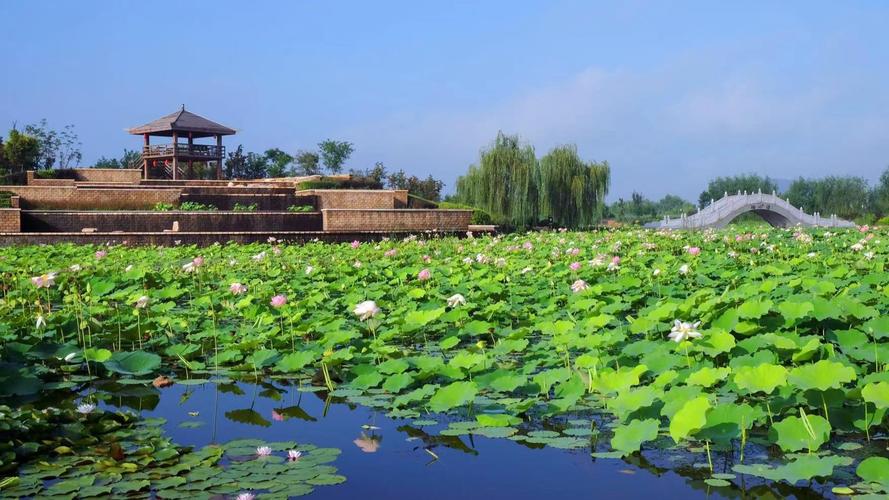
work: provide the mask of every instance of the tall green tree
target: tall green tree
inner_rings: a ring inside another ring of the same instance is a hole
[[[770,193],[777,190],[777,184],[771,179],[768,176],[764,177],[757,174],[744,174],[734,176],[720,177],[710,180],[706,190],[700,194],[699,201],[699,206],[704,207],[713,200],[721,199],[725,193],[732,194],[739,192],[755,193],[759,191],[766,193]]]
[[[32,170],[37,167],[40,154],[40,143],[37,138],[12,128],[9,133],[6,141],[3,146],[6,160],[11,174],[19,174],[27,170]]]
[[[53,130],[48,125],[46,119],[42,120],[35,124],[30,124],[25,127],[25,133],[37,139],[39,143],[39,151],[36,169],[50,169],[56,167],[66,169],[77,165],[83,157],[80,150],[81,144],[72,124],[67,125],[60,131]]]
[[[295,154],[296,174],[305,176],[321,174],[320,163],[320,157],[316,152],[301,150]]]
[[[284,177],[289,174],[288,167],[293,162],[294,158],[290,155],[281,150],[276,148],[272,148],[265,151],[264,155],[267,161],[267,177]]]
[[[232,179],[255,179],[267,177],[268,160],[265,155],[252,152],[245,153],[241,144],[235,150],[229,153],[224,165],[224,171],[227,178]]]
[[[604,207],[604,200],[608,190],[610,179],[610,168],[607,162],[600,163],[586,162],[580,158],[575,145],[563,145],[553,149],[539,160],[539,183],[540,217],[550,219],[559,226],[575,228],[591,226],[602,218]]]
[[[318,144],[318,145],[324,165],[330,173],[335,174],[341,173],[346,162],[354,151],[354,146],[351,142],[328,139]]]
[[[538,165],[533,146],[523,143],[517,135],[506,135],[500,131],[493,143],[481,152],[478,164],[471,166],[466,174],[457,179],[456,198],[461,202],[481,209],[491,214],[497,224],[506,224],[518,227],[528,227],[538,220],[539,205],[538,190]]]
[[[874,187],[872,195],[872,204],[877,216],[882,217],[889,215],[889,166],[882,173],[876,186]]]

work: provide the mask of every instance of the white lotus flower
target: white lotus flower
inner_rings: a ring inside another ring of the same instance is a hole
[[[683,274],[687,274],[689,271],[689,267],[687,264],[683,264],[679,269],[679,273],[685,275]]]
[[[270,456],[272,453],[272,448],[268,446],[261,446],[256,448],[256,454],[261,457]]]
[[[40,329],[38,328],[44,327],[46,326],[46,322],[44,316],[41,314],[37,316],[37,318],[35,328]]]
[[[381,311],[381,310],[374,301],[370,300],[359,303],[354,309],[353,313],[358,316],[361,321],[365,321],[373,317]]]
[[[453,295],[447,299],[447,303],[449,307],[454,308],[458,306],[463,305],[467,302],[463,295],[458,293]]]
[[[701,322],[699,321],[694,323],[684,322],[676,319],[669,335],[670,339],[678,343],[687,340],[701,338],[702,334],[696,330]]]
[[[74,264],[69,267],[69,271],[74,272],[78,272],[82,270],[82,267],[78,264]]]
[[[294,449],[290,449],[292,450],[288,450],[288,459],[291,461],[298,461],[302,456],[302,452],[299,451]]]
[[[145,308],[148,304],[150,299],[149,298],[149,297],[143,295],[136,300],[135,305],[136,309],[141,309]]]
[[[96,410],[96,405],[91,403],[82,403],[76,407],[76,411],[81,414],[86,415],[91,413]]]

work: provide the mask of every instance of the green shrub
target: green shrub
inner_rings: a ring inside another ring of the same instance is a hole
[[[202,203],[186,201],[180,204],[179,210],[186,211],[215,211],[219,209],[215,206],[210,204],[202,204]]]
[[[438,208],[443,209],[460,209],[471,210],[473,211],[470,223],[476,225],[490,225],[494,223],[491,215],[486,211],[473,207],[451,202],[438,202]]]
[[[175,209],[174,205],[166,203],[161,202],[157,202],[153,207],[152,210],[155,211],[159,211],[163,212],[167,211],[171,211]]]
[[[244,205],[236,202],[232,209],[232,210],[238,212],[256,212],[258,209],[258,203],[253,203],[248,205]]]
[[[325,181],[322,180],[318,181],[309,181],[303,182],[298,185],[298,189],[302,190],[319,189],[335,189],[340,187],[342,183],[335,181]]]
[[[889,225],[889,216],[887,216],[880,218],[876,223],[877,225],[884,226]]]
[[[0,191],[0,208],[10,208],[11,206],[10,198],[13,196],[13,193],[6,191]]]
[[[289,212],[312,212],[316,209],[311,205],[290,205],[287,210]]]

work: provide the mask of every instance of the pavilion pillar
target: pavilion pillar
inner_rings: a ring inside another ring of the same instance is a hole
[[[149,177],[148,164],[148,160],[145,155],[147,154],[147,149],[150,144],[150,136],[147,132],[144,135],[144,144],[142,157],[143,161],[143,178],[147,180]]]
[[[222,150],[222,135],[216,135],[217,151],[218,158],[216,168],[216,179],[221,181],[222,177],[222,161],[223,157]]]
[[[177,181],[178,177],[178,133],[174,131],[172,134],[173,156],[173,166],[172,179]]]
[[[189,178],[192,179],[194,178],[193,160],[191,159],[193,144],[193,133],[189,131],[188,138],[188,147],[189,155],[188,166]]]

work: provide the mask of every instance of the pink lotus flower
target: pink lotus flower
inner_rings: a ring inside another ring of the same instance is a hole
[[[236,500],[255,500],[256,496],[255,494],[248,492],[243,492],[239,494],[238,494],[236,498]]]
[[[229,289],[231,293],[235,295],[239,295],[244,293],[247,292],[247,288],[245,285],[236,282],[231,284]]]
[[[573,271],[578,271],[581,267],[581,266],[580,262],[572,262],[569,266],[569,268]]]
[[[270,456],[272,453],[272,449],[268,446],[259,446],[261,447],[257,447],[256,452],[257,456],[262,457]]]
[[[107,252],[103,250],[98,250],[100,251],[96,251],[94,255],[97,260],[100,260],[106,257],[107,256]]]
[[[355,240],[351,243],[351,247],[354,249],[355,249],[359,248],[360,244],[361,243],[357,240]]]
[[[278,410],[272,410],[272,419],[275,421],[283,421],[285,420],[285,416],[277,411]]]
[[[397,254],[397,250],[393,248],[394,249],[387,250],[384,254],[384,256],[388,257],[392,257],[396,255]]]
[[[578,293],[583,291],[589,288],[588,284],[583,280],[577,279],[571,286],[571,288],[574,293]]]
[[[198,256],[193,259],[192,263],[195,268],[200,267],[203,265],[204,261],[203,257]]]
[[[859,231],[863,233],[869,231],[869,229],[870,229],[868,225],[864,225],[859,227]]]
[[[533,249],[533,244],[529,241],[525,241],[522,246],[524,249],[529,251]]]
[[[431,262],[431,257],[428,255],[424,255],[423,254],[422,259],[425,263],[427,263]]]
[[[150,299],[146,296],[141,296],[136,300],[135,305],[136,309],[141,309],[145,308],[148,304]]]
[[[615,266],[620,265],[621,261],[621,258],[618,256],[614,256],[611,260],[611,264]]]
[[[270,303],[273,307],[278,308],[282,307],[283,306],[287,303],[287,299],[285,295],[276,295],[271,299]]]
[[[687,251],[690,255],[695,256],[699,255],[701,251],[699,247],[689,247]]]
[[[431,277],[431,273],[428,268],[425,268],[419,272],[417,278],[418,276],[418,280],[423,281],[429,280]]]
[[[288,459],[291,461],[298,461],[302,456],[302,452],[299,451],[294,449],[290,449],[292,450],[288,450]]]
[[[373,317],[381,311],[381,310],[374,301],[370,300],[359,303],[354,309],[353,312],[361,321],[365,321]]]
[[[31,278],[31,283],[37,288],[48,288],[52,287],[55,283],[54,281],[57,275],[58,274],[54,272],[43,274],[43,275]]]

